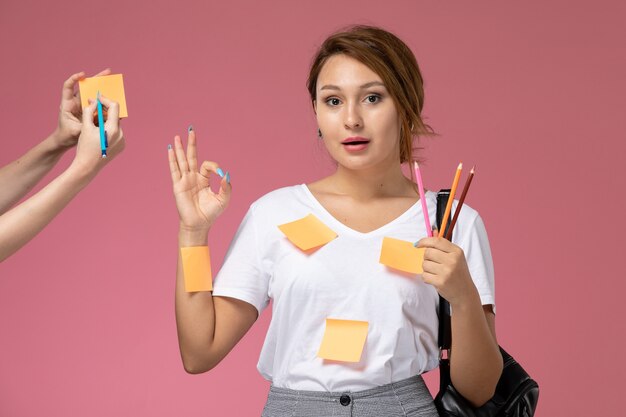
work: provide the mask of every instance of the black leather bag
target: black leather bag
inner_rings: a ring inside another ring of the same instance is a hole
[[[444,298],[440,297],[439,314],[440,380],[440,389],[435,399],[435,405],[441,417],[530,417],[534,415],[538,400],[539,390],[538,384],[528,374],[509,354],[500,347],[504,367],[493,397],[486,404],[476,409],[466,401],[453,387],[450,377],[449,358],[443,358],[442,353],[449,350],[451,345],[451,325],[449,304]],[[449,196],[450,190],[441,190],[437,197],[437,224],[440,231],[442,219]]]

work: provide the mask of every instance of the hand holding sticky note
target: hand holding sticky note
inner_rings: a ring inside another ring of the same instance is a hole
[[[327,318],[324,336],[317,356],[324,359],[348,362],[359,362],[361,357],[368,331],[369,325],[367,321],[345,320]]]
[[[278,227],[294,245],[304,251],[321,246],[331,241],[337,237],[337,234],[312,214],[310,214],[303,218],[292,222],[279,225]]]
[[[81,106],[83,109],[89,105],[89,99],[96,100],[98,93],[119,104],[119,117],[122,118],[128,117],[122,73],[112,75],[85,78],[79,81],[79,89],[81,100]]]
[[[416,248],[412,242],[396,239],[384,236],[379,262],[392,268],[406,272],[417,274],[423,273],[422,263],[423,263],[425,248]]]

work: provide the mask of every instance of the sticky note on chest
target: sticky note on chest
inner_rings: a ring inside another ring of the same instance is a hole
[[[336,238],[337,234],[312,214],[310,214],[303,218],[292,222],[277,226],[293,244],[304,251],[324,245]]]
[[[327,318],[325,332],[320,348],[318,352],[318,356],[324,359],[347,362],[359,362],[361,357],[368,331],[369,326],[368,322],[364,321],[346,320]]]
[[[422,267],[425,248],[418,248],[414,247],[412,242],[392,238],[384,236],[379,262],[389,267],[406,272],[417,274],[423,273]]]
[[[81,100],[81,107],[84,108],[89,105],[88,99],[96,100],[98,91],[107,98],[116,102],[120,105],[119,114],[120,119],[128,116],[127,108],[126,104],[124,87],[122,74],[113,74],[115,75],[102,76],[87,78],[79,81],[79,88]]]

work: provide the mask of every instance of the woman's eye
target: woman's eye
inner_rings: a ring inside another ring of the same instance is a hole
[[[370,95],[366,97],[366,100],[370,103],[375,103],[379,101],[380,101],[381,97],[377,95]]]
[[[326,100],[326,103],[332,106],[336,106],[340,104],[340,100],[337,98],[330,98]]]

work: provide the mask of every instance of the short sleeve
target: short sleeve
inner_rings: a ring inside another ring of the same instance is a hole
[[[489,242],[485,226],[480,216],[476,213],[469,222],[468,227],[461,236],[458,244],[464,251],[469,270],[480,297],[482,305],[493,305],[493,310],[495,314],[495,293],[494,270],[492,256]]]
[[[252,304],[258,311],[260,315],[269,302],[268,290],[269,280],[269,274],[264,270],[260,259],[258,241],[258,233],[254,210],[254,206],[251,206],[242,221],[230,245],[225,257],[224,262],[214,281],[213,296],[222,296],[236,298]]]

